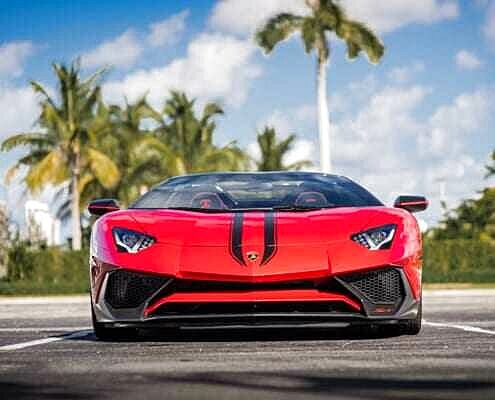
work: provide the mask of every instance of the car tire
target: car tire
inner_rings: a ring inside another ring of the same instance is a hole
[[[105,326],[101,323],[96,320],[96,316],[94,311],[93,304],[91,306],[92,322],[94,334],[98,340],[105,341],[116,341],[131,340],[137,338],[137,330],[130,328],[110,328]]]
[[[410,335],[416,335],[420,333],[422,325],[422,299],[421,297],[418,307],[418,312],[416,318],[408,320],[401,322],[400,326],[401,334]]]

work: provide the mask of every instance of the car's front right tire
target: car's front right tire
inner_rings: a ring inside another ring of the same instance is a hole
[[[107,341],[114,341],[131,340],[136,338],[137,334],[137,330],[132,328],[111,328],[107,327],[102,323],[97,321],[96,316],[94,310],[93,304],[91,304],[92,321],[93,329],[95,335],[98,340]]]

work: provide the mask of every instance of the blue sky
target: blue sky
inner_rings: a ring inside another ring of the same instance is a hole
[[[81,56],[87,72],[106,65],[114,66],[105,81],[104,94],[109,102],[122,102],[124,94],[132,100],[148,91],[152,104],[159,107],[170,88],[184,89],[201,103],[214,100],[225,106],[226,115],[219,120],[218,143],[236,140],[256,155],[254,142],[257,129],[266,124],[274,125],[283,136],[293,131],[300,139],[290,157],[291,161],[302,158],[318,161],[315,104],[315,59],[304,53],[298,36],[285,42],[269,57],[264,57],[251,41],[253,29],[269,17],[280,11],[305,12],[304,0],[146,1],[0,1],[0,139],[14,132],[31,129],[37,113],[37,103],[27,84],[30,79],[39,80],[49,87],[54,85],[50,65],[51,61],[66,61]],[[440,218],[440,182],[445,182],[447,203],[452,207],[491,182],[483,181],[483,167],[495,145],[494,121],[495,71],[495,2],[487,0],[417,0],[413,2],[400,0],[341,0],[349,14],[366,22],[380,33],[387,49],[382,64],[373,67],[364,58],[351,63],[346,59],[343,46],[332,39],[332,53],[328,86],[335,172],[355,178],[389,204],[398,193],[422,193],[432,199],[432,207],[423,217],[431,224]],[[27,198],[21,183],[15,182],[8,188],[0,188],[0,196],[12,207]],[[0,172],[1,176],[20,152],[0,153]],[[49,191],[40,197],[49,200]]]

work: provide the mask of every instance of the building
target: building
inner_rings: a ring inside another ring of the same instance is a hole
[[[60,220],[54,217],[50,212],[48,204],[34,200],[28,200],[25,204],[25,218],[27,229],[28,238],[33,241],[39,241],[37,240],[45,241],[47,245],[61,245],[61,233],[60,235],[61,225]]]

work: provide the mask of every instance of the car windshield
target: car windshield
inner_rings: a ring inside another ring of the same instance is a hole
[[[359,185],[347,178],[339,176],[313,173],[228,173],[224,174],[206,174],[185,176],[172,178],[157,186],[137,200],[131,207],[135,209],[182,209],[215,212],[257,210],[275,210],[300,211],[315,209],[343,207],[383,206],[383,204],[370,193]]]

